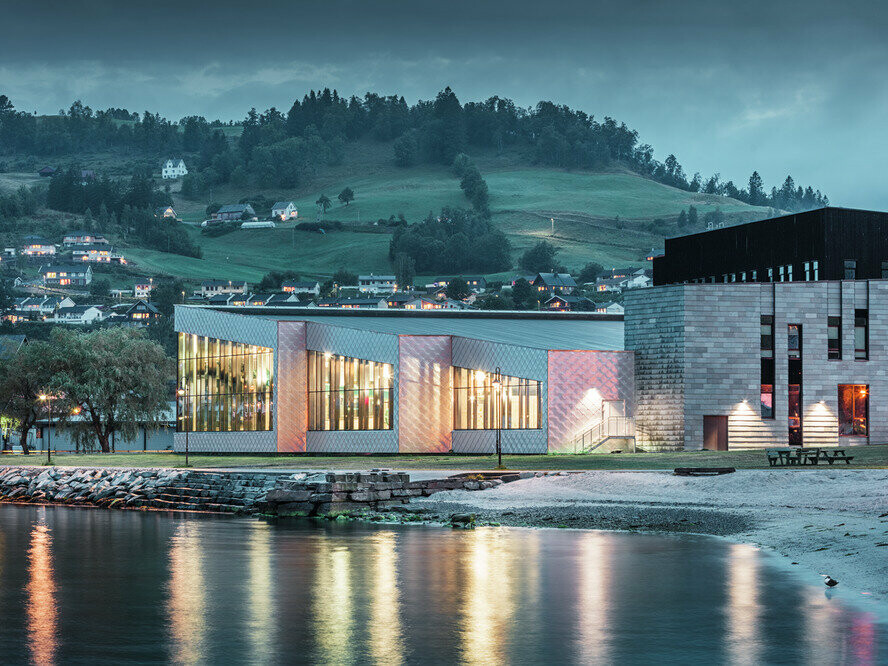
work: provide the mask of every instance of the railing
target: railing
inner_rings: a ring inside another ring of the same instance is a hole
[[[571,444],[575,453],[587,453],[596,449],[609,439],[614,438],[635,438],[635,424],[633,418],[622,416],[612,416],[602,418],[581,434],[575,437]]]

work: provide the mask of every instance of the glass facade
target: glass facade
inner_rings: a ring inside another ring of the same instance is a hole
[[[309,414],[308,429],[314,431],[365,430],[392,430],[393,390],[393,365],[315,351],[308,351],[308,386]]]
[[[453,367],[453,413],[455,430],[478,429],[540,429],[541,394],[540,381],[500,375],[500,388],[494,385],[495,374],[458,367]]]
[[[179,332],[178,339],[178,381],[177,422],[179,431],[215,432],[238,431],[264,431],[273,429],[274,356],[272,348],[257,346]]]

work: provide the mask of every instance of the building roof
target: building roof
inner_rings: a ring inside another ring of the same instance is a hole
[[[394,282],[396,279],[396,275],[378,275],[370,274],[368,275],[359,275],[358,277],[359,281],[390,281]]]
[[[539,273],[533,280],[540,279],[546,287],[576,287],[577,285],[575,280],[569,273]]]
[[[227,285],[242,287],[245,283],[246,285],[245,281],[231,280],[205,280],[201,282],[201,287],[229,286]]]
[[[275,202],[273,206],[272,205],[272,210],[281,209],[285,209],[291,205],[295,206],[294,202],[290,201],[281,201],[279,202]]]
[[[282,284],[282,288],[287,287],[312,289],[319,285],[319,281],[291,280],[285,280]]]
[[[91,270],[90,266],[85,262],[78,263],[62,264],[50,264],[41,266],[39,271],[42,275],[48,272],[60,272],[81,274]]]
[[[623,316],[580,312],[513,312],[466,310],[343,309],[313,308],[298,313],[287,307],[246,309],[240,308],[218,308],[223,311],[281,321],[305,321],[396,335],[451,335],[540,349],[557,350],[609,350],[618,351],[623,349]],[[202,306],[175,306],[197,308]]]
[[[5,334],[0,336],[0,360],[10,360],[27,341],[26,335],[12,334]]]
[[[97,306],[93,305],[76,305],[72,306],[61,307],[57,311],[57,316],[70,314],[75,315],[80,315],[84,314],[87,310],[95,308],[96,309],[101,309]]]
[[[247,210],[253,211],[252,205],[246,204],[228,204],[230,205],[225,205],[220,208],[216,213],[241,213]]]

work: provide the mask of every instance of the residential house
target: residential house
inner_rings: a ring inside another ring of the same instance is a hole
[[[37,172],[40,177],[50,177],[54,176],[57,171],[56,167],[49,166],[45,166]]]
[[[298,214],[294,202],[290,201],[280,201],[282,202],[277,202],[272,206],[271,217],[283,221],[296,218]]]
[[[63,239],[63,245],[67,247],[76,246],[109,245],[109,241],[101,234],[83,230],[68,232]]]
[[[407,303],[416,299],[417,297],[415,294],[402,292],[397,292],[387,297],[387,302],[388,308],[400,309],[405,307]]]
[[[526,281],[530,284],[533,282],[537,275],[529,274],[521,274],[519,275],[515,275],[510,282],[510,286],[514,287],[516,282],[522,279]]]
[[[465,281],[469,290],[475,293],[480,293],[485,291],[487,285],[485,276],[462,276],[446,278],[437,278],[430,286],[438,288],[445,288],[455,279],[461,279]]]
[[[175,179],[180,178],[188,174],[187,168],[183,159],[179,158],[170,158],[162,163],[162,179]]]
[[[77,246],[72,249],[72,258],[76,261],[81,261],[97,263],[110,263],[112,259],[112,246],[105,244],[98,245],[81,245]]]
[[[74,305],[72,306],[59,308],[54,314],[53,321],[60,324],[85,325],[102,321],[103,317],[103,310],[97,306],[91,305]]]
[[[39,236],[33,235],[29,235],[24,238],[24,243],[20,253],[28,258],[37,257],[50,257],[55,255],[57,250],[56,246],[49,241]]]
[[[4,261],[11,260],[15,258],[17,253],[16,248],[12,247],[4,247],[0,253],[0,261]]]
[[[42,319],[52,316],[59,308],[75,306],[75,302],[70,297],[44,296],[36,296],[34,297],[19,298],[14,301],[13,307],[13,311],[21,319]]]
[[[624,314],[625,310],[622,304],[615,302],[607,302],[603,303],[595,303],[595,313],[616,314]]]
[[[531,283],[532,287],[538,292],[543,292],[551,294],[570,294],[578,286],[575,280],[569,273],[538,273]]]
[[[621,293],[627,286],[629,279],[628,277],[622,277],[606,278],[598,277],[594,284],[595,290],[601,292],[614,292]]]
[[[141,299],[131,304],[120,304],[112,307],[113,313],[108,317],[108,321],[116,324],[132,326],[145,326],[158,319],[162,316],[159,310],[153,304]]]
[[[626,289],[643,288],[652,286],[652,272],[648,269],[635,269],[629,275],[617,277],[599,277],[594,284],[595,290],[603,292],[621,292]]]
[[[281,283],[281,289],[284,293],[303,294],[311,294],[315,296],[318,296],[320,292],[320,283],[317,281],[310,281],[288,280]]]
[[[253,218],[257,216],[251,204],[229,204],[221,207],[219,210],[212,214],[212,219],[220,221],[237,220],[241,220],[245,218]]]
[[[338,301],[338,307],[343,308],[356,308],[387,309],[388,306],[385,298],[376,296],[378,297],[367,297],[363,298],[359,297],[353,298],[340,298]]]
[[[247,282],[226,280],[206,280],[201,283],[201,296],[206,299],[219,294],[246,294],[248,289]]]
[[[466,306],[460,301],[452,299],[448,299],[440,300],[426,296],[416,297],[404,304],[404,308],[408,310],[431,310],[454,309],[465,309]]]
[[[177,216],[176,212],[172,206],[164,206],[156,208],[154,212],[154,216],[159,219],[166,220],[176,220]]]
[[[43,287],[81,287],[88,286],[92,280],[92,270],[90,266],[85,266],[82,264],[47,264],[40,267],[40,273],[43,279]]]
[[[251,307],[258,306],[269,306],[288,305],[292,303],[298,302],[298,298],[294,294],[276,293],[266,293],[264,294],[253,294],[247,299],[246,304]]]
[[[119,300],[126,298],[128,299],[134,296],[134,289],[127,289],[113,288],[109,290],[109,294],[111,298],[115,298]]]
[[[393,293],[397,291],[396,275],[378,275],[370,274],[368,275],[359,275],[358,280],[358,290],[362,293]]]
[[[604,271],[599,277],[606,278],[627,278],[638,273],[639,271],[643,271],[645,269],[640,269],[633,267],[624,267],[620,268],[612,268]]]
[[[547,310],[564,311],[590,311],[594,309],[595,305],[593,301],[586,297],[563,294],[555,294],[545,301],[544,306]]]
[[[134,297],[137,299],[146,299],[150,298],[151,293],[154,287],[152,279],[147,282],[141,282],[135,283],[133,291]]]

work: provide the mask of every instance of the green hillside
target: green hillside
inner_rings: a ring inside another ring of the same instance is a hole
[[[127,255],[147,270],[171,273],[190,278],[223,277],[252,280],[273,269],[291,269],[307,274],[328,275],[341,266],[357,271],[389,271],[388,233],[356,233],[357,229],[382,232],[382,228],[368,228],[374,221],[403,213],[411,224],[446,206],[468,206],[457,181],[449,169],[427,166],[403,170],[379,162],[345,166],[322,176],[306,188],[287,191],[241,191],[227,187],[213,193],[216,202],[231,202],[257,194],[296,202],[301,220],[317,220],[316,198],[325,193],[335,204],[322,219],[344,223],[344,231],[329,231],[326,235],[293,231],[285,224],[275,230],[237,231],[215,239],[195,234],[205,253],[199,260],[143,250],[128,250]],[[718,209],[735,219],[761,217],[768,212],[725,197],[684,192],[626,172],[601,173],[571,172],[541,168],[517,168],[493,163],[481,168],[489,187],[494,222],[507,233],[515,249],[514,258],[539,239],[548,239],[560,248],[559,260],[572,270],[592,260],[606,265],[627,264],[643,265],[643,258],[652,247],[661,247],[665,235],[674,235],[671,222],[683,210],[695,205],[700,215]],[[176,210],[184,220],[197,223],[205,218],[205,202],[188,201],[174,192]],[[357,199],[347,207],[335,200],[337,193],[347,186],[353,188]],[[555,218],[555,236],[551,236],[551,218]]]

